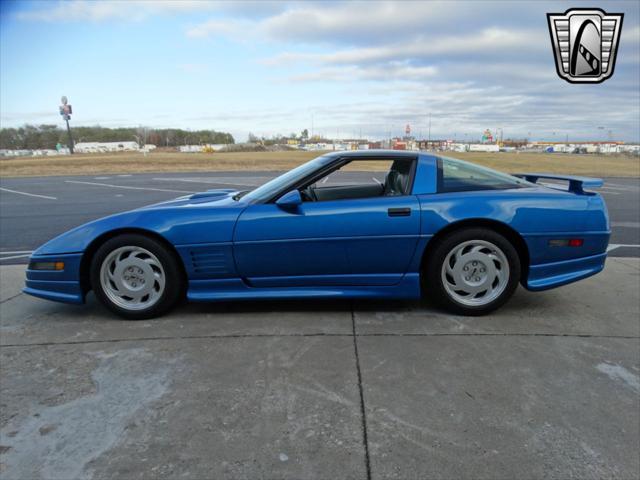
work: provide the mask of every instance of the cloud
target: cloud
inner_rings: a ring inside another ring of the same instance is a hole
[[[312,72],[289,76],[288,81],[299,82],[347,82],[370,81],[387,82],[394,81],[411,81],[422,80],[437,75],[438,69],[433,66],[413,66],[398,61],[384,67],[376,66],[357,66],[324,68]]]
[[[140,20],[154,14],[169,13],[199,9],[203,8],[203,3],[192,0],[169,0],[162,2],[153,2],[141,0],[131,0],[126,2],[110,0],[97,1],[79,0],[62,1],[55,2],[46,2],[43,7],[17,13],[19,19],[24,20],[57,22],[62,21],[91,21],[96,22],[115,19],[120,20],[126,19],[135,20]]]
[[[248,19],[252,11],[253,28],[266,40],[284,43],[295,43],[301,45],[382,45],[390,43],[398,43],[417,36],[436,36],[457,31],[477,30],[479,25],[495,25],[506,28],[527,25],[526,14],[532,8],[523,2],[517,8],[504,2],[448,1],[423,1],[401,2],[379,1],[371,2],[353,1],[309,2],[258,2],[263,8],[249,7],[243,2],[233,2],[229,5],[242,6],[241,16]],[[505,21],[504,16],[515,9],[518,13]],[[499,9],[503,15],[494,14]]]
[[[438,36],[434,37],[420,36],[407,43],[386,45],[382,46],[341,50],[331,53],[302,53],[286,52],[264,60],[265,65],[282,65],[297,62],[314,62],[326,64],[355,64],[387,62],[402,59],[412,59],[445,58],[450,55],[479,56],[495,56],[507,53],[513,53],[520,55],[525,51],[532,51],[548,50],[547,44],[540,46],[540,33],[532,31],[516,31],[498,28],[488,28],[477,32],[461,35]]]
[[[236,2],[195,0],[72,0],[44,1],[37,2],[38,7],[16,13],[20,20],[53,22],[64,21],[84,21],[99,22],[111,20],[132,20],[139,21],[153,16],[186,14],[196,12],[212,12],[250,18],[258,18],[276,14],[286,7],[286,3],[273,1],[261,1],[257,0]]]
[[[634,26],[636,27],[626,28],[622,29],[620,42],[623,43],[630,42],[637,47],[640,45],[640,26]]]
[[[187,36],[193,38],[204,38],[214,36],[220,36],[238,39],[246,37],[247,33],[251,31],[250,22],[239,20],[230,20],[212,19],[188,28],[186,32]]]
[[[262,27],[265,33],[272,38],[285,41],[320,42],[336,43],[374,37],[392,37],[396,35],[406,36],[407,30],[424,30],[428,25],[432,24],[447,15],[447,7],[441,2],[413,2],[409,4],[402,2],[347,2],[340,4],[331,4],[331,9],[325,5],[306,5],[290,9],[265,20]]]

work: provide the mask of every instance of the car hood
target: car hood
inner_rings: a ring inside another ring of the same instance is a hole
[[[35,251],[33,255],[45,255],[83,252],[94,241],[100,237],[118,231],[149,233],[159,235],[173,245],[198,244],[228,242],[232,240],[233,228],[239,215],[248,203],[240,199],[233,199],[239,191],[230,189],[219,189],[206,191],[143,207],[95,220],[68,231],[46,243]]]
[[[166,208],[179,206],[200,205],[206,204],[211,207],[222,206],[226,206],[232,204],[231,202],[238,203],[233,197],[240,192],[235,189],[212,189],[209,190],[179,197],[174,199],[142,207],[136,210],[152,209],[157,208]]]

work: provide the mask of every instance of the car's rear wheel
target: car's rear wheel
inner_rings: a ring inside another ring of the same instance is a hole
[[[430,253],[425,273],[426,289],[437,303],[454,312],[465,315],[483,315],[501,307],[511,296],[517,287],[521,269],[518,253],[510,242],[503,236],[492,230],[483,228],[470,228],[453,232],[438,240]]]
[[[163,314],[170,310],[180,299],[183,289],[183,282],[180,267],[173,254],[163,245],[155,240],[145,236],[136,234],[126,234],[108,240],[96,251],[91,264],[91,283],[96,296],[107,308],[126,319],[134,320],[152,318]]]

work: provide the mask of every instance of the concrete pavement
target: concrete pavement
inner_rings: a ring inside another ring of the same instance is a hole
[[[434,309],[426,302],[269,302],[185,305],[168,316],[153,321],[125,322],[114,318],[91,298],[87,306],[77,307],[47,302],[19,294],[24,266],[0,266],[0,478],[376,478],[638,478],[640,472],[640,261],[635,258],[612,258],[602,274],[560,289],[534,294],[520,289],[508,305],[491,316],[474,318],[452,316]]]

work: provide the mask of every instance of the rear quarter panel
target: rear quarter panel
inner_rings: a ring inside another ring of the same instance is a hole
[[[457,222],[475,219],[492,220],[506,224],[522,236],[528,247],[531,265],[547,263],[598,254],[606,251],[609,235],[609,223],[606,207],[601,197],[593,194],[579,195],[543,187],[532,187],[509,190],[462,192],[425,195],[420,195],[422,236],[430,237],[438,233],[441,229]],[[549,240],[570,237],[584,238],[584,245],[580,247],[548,247]]]

